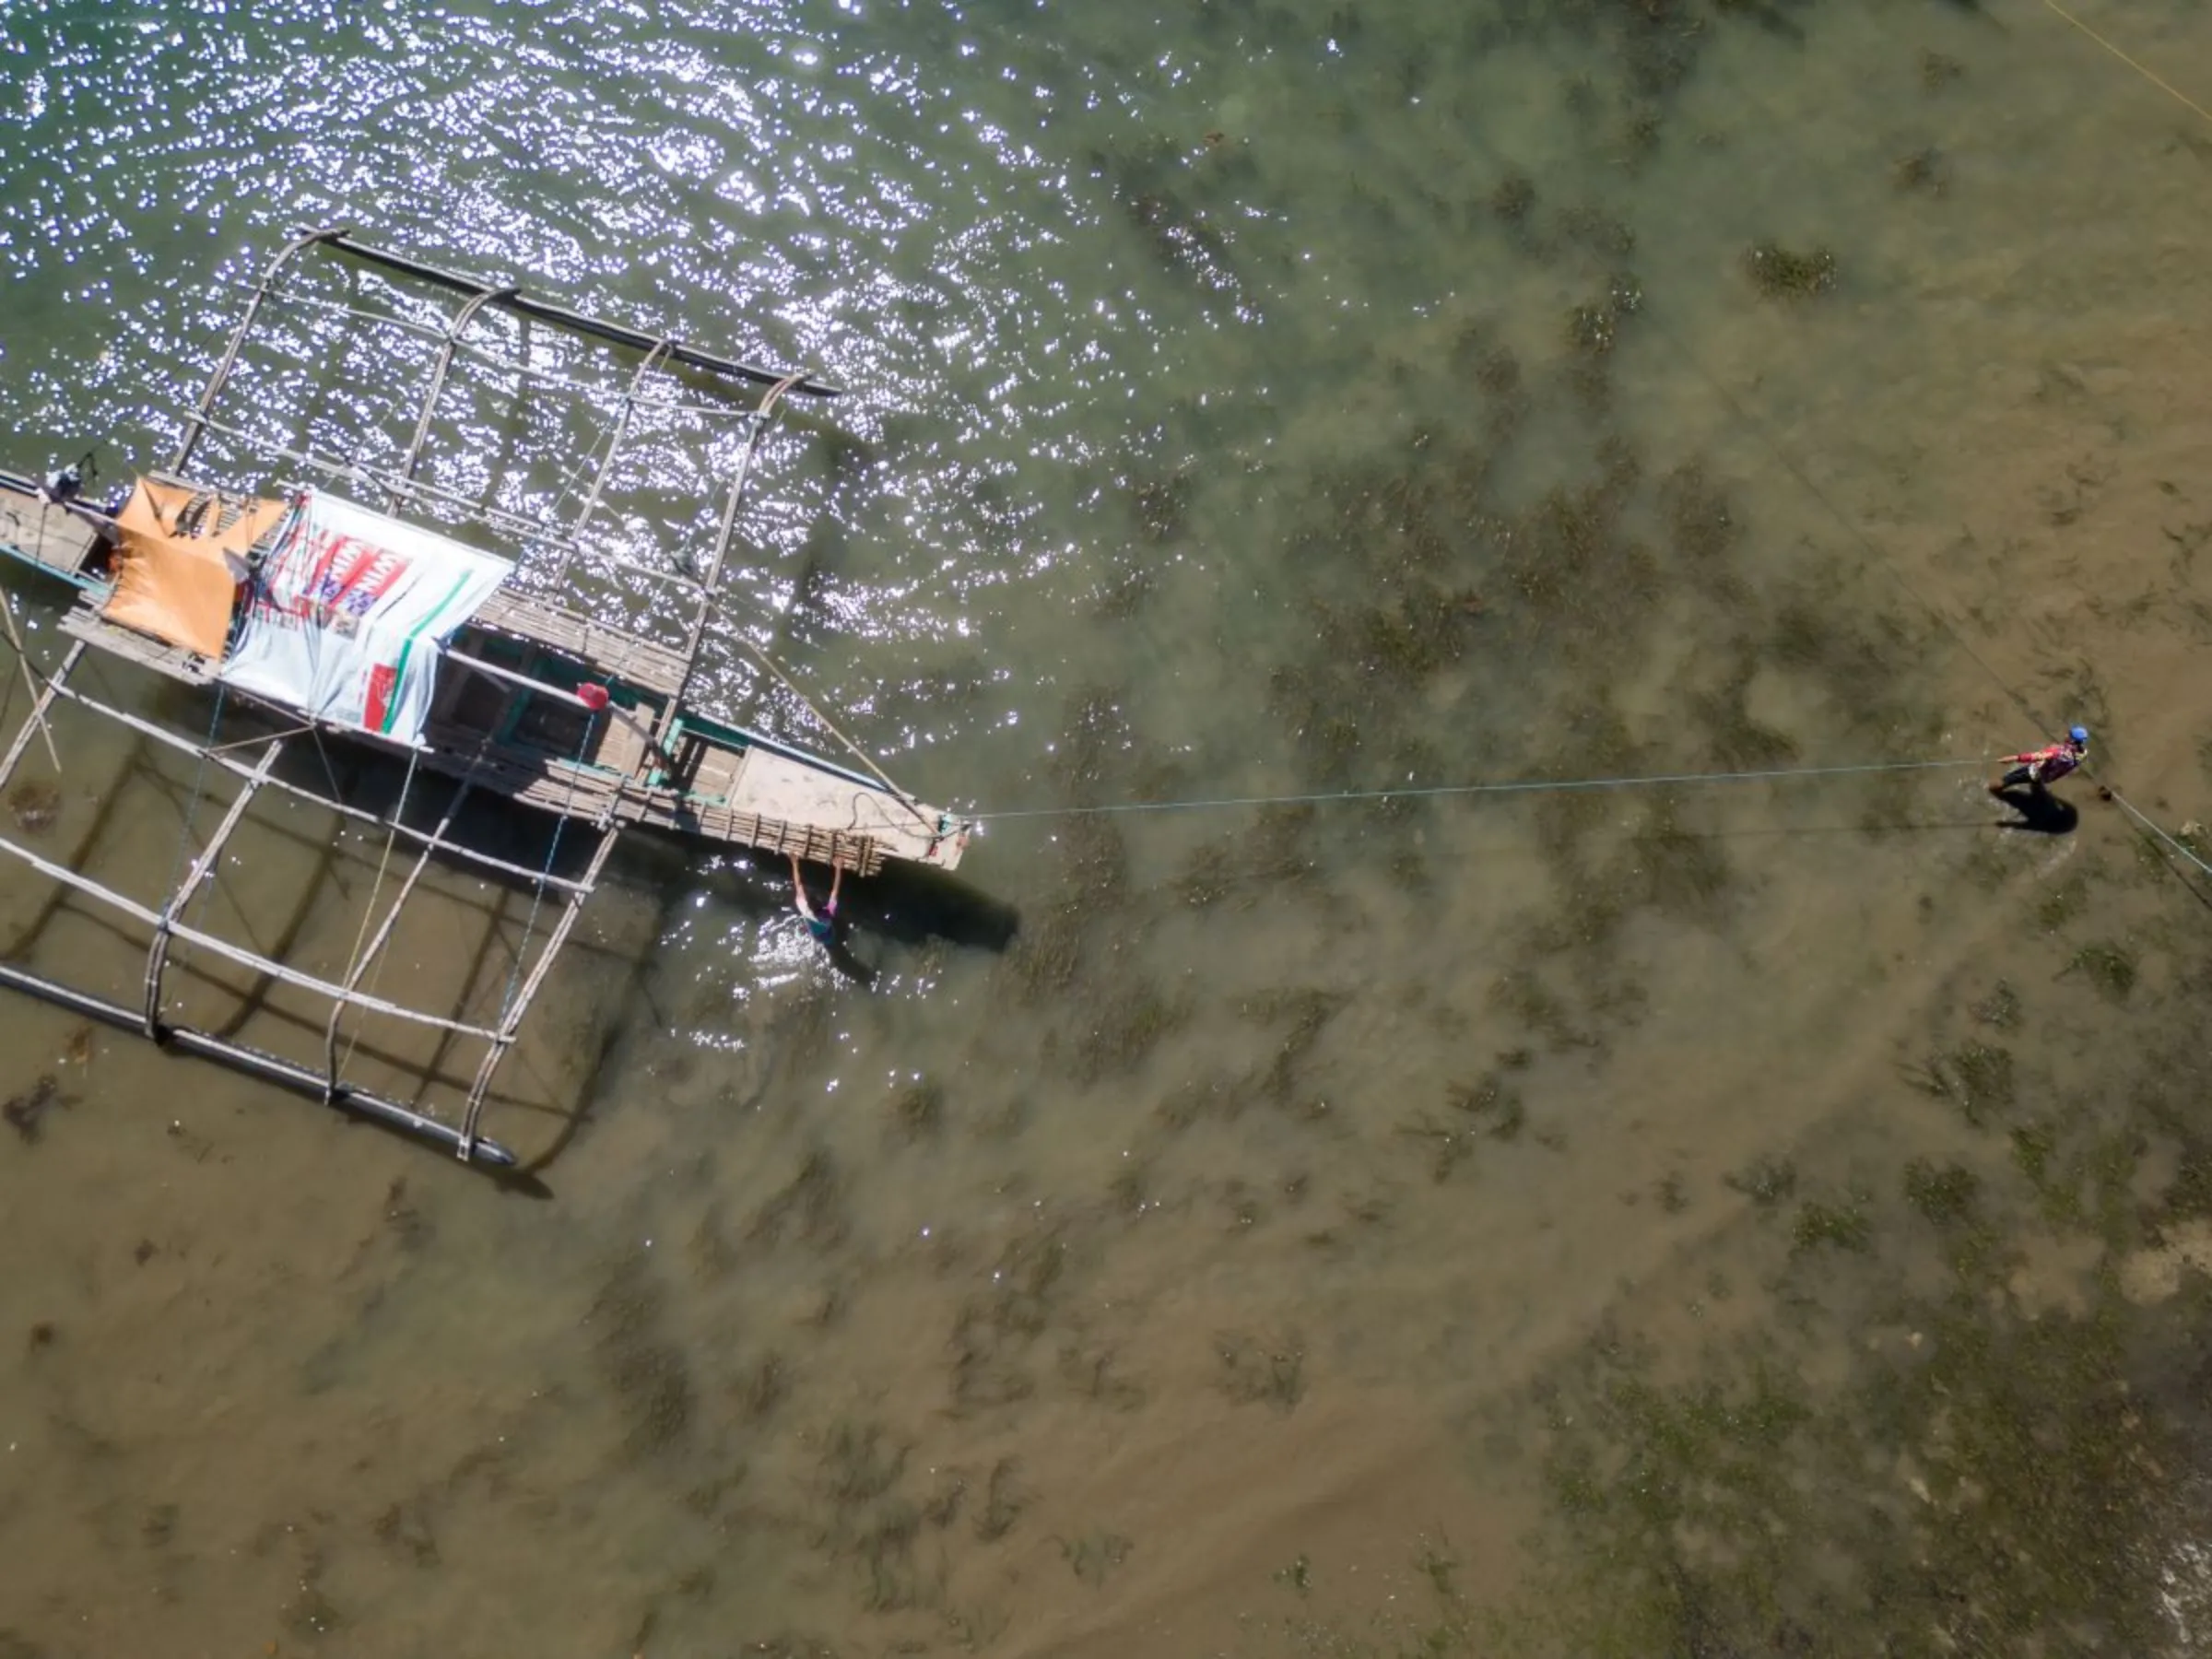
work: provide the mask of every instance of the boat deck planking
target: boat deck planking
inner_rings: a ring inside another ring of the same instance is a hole
[[[60,629],[117,657],[139,665],[191,686],[207,686],[218,678],[215,664],[198,653],[109,621],[101,612],[107,595],[105,588],[87,591],[59,620]]]
[[[533,645],[557,650],[583,662],[598,674],[665,697],[677,697],[685,684],[685,666],[682,653],[564,608],[501,589],[477,612],[471,624]]]

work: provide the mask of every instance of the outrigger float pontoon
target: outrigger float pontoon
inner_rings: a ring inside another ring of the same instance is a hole
[[[0,982],[177,1051],[205,1056],[499,1169],[517,1159],[479,1128],[490,1086],[623,831],[632,827],[782,853],[869,876],[893,859],[950,871],[964,852],[972,825],[901,792],[850,741],[857,770],[701,712],[693,701],[700,652],[712,631],[796,693],[774,658],[715,619],[719,586],[759,442],[786,396],[834,397],[837,389],[622,326],[363,242],[335,228],[298,237],[265,270],[164,470],[140,478],[112,516],[38,479],[0,472],[0,551],[79,590],[59,624],[71,641],[55,668],[33,678],[33,708],[0,758],[0,791],[17,776],[53,707],[72,703],[235,776],[239,792],[162,903],[149,906],[2,835],[0,852],[148,930],[142,1003],[135,1008],[4,961]],[[382,511],[309,487],[267,499],[192,473],[205,434],[247,437],[215,416],[256,322],[293,263],[311,253],[340,255],[399,282],[462,296],[444,324],[410,440],[389,468],[315,453],[305,435],[279,459],[384,498]],[[471,518],[557,560],[553,591],[564,596],[571,560],[594,559],[593,526],[645,386],[678,368],[759,390],[710,549],[697,571],[645,571],[677,588],[689,622],[675,644],[611,624],[512,582],[515,564],[394,514]],[[433,486],[418,477],[442,393],[471,324],[487,307],[637,358],[579,512],[552,527]],[[416,854],[388,909],[362,918],[360,940],[341,980],[323,980],[191,923],[193,901],[213,882],[227,842],[261,790],[281,790],[375,828]],[[476,1024],[374,994],[363,985],[434,855],[532,887],[555,914],[535,958],[519,961],[496,1018]],[[176,940],[329,1001],[320,1068],[165,1018],[164,977]],[[347,1010],[424,1024],[482,1048],[455,1123],[348,1083],[340,1058]],[[73,676],[88,649],[278,712],[287,730],[236,744],[187,735],[92,697]],[[433,830],[401,822],[407,798],[379,813],[276,773],[287,743],[324,734],[379,747],[456,782]],[[597,838],[577,877],[507,862],[453,835],[464,797],[492,795],[584,824]]]

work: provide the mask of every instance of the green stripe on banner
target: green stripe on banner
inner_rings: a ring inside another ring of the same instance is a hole
[[[408,662],[417,640],[445,614],[446,610],[461,594],[472,577],[465,573],[456,579],[446,597],[406,635],[395,663],[393,690],[384,719],[379,728],[381,734],[389,735],[396,720],[404,690]]]

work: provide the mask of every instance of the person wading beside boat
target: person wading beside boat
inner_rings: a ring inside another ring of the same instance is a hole
[[[795,904],[813,937],[827,947],[835,947],[837,941],[837,905],[842,873],[841,866],[832,864],[832,879],[830,894],[821,912],[818,913],[809,902],[804,874],[797,854],[789,853],[794,880]]]
[[[2074,725],[2064,741],[2041,749],[2001,758],[2013,768],[2003,778],[1988,786],[1992,794],[2003,794],[2006,790],[2024,785],[2039,792],[2078,768],[2087,754],[2090,735],[2085,727]]]

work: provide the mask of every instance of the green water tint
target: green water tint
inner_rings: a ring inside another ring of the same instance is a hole
[[[1998,834],[1971,780],[1900,778],[1718,798],[1678,790],[999,826],[971,868],[1022,921],[1003,954],[856,926],[875,994],[833,982],[790,930],[780,877],[639,853],[524,1059],[585,1091],[579,1123],[518,1105],[518,1127],[568,1140],[532,1206],[143,1050],[6,1005],[28,1138],[0,1135],[0,1230],[34,1264],[0,1295],[0,1410],[24,1501],[0,1515],[0,1647],[493,1651],[1551,1653],[2156,1650],[2160,1576],[2193,1535],[2199,1233],[2212,1203],[2194,1014],[2208,971],[2168,887],[2079,790],[2074,838]],[[949,796],[1056,806],[1456,780],[1746,769],[2014,748],[2034,735],[1900,573],[2039,704],[2137,728],[2171,694],[2135,671],[2195,590],[2161,544],[2101,613],[2037,612],[2142,545],[2103,517],[2140,471],[2097,332],[2174,300],[2140,249],[2165,173],[2110,168],[2105,81],[2019,20],[1953,7],[1495,0],[1474,7],[1208,5],[1165,21],[1084,11],[603,10],[421,17],[281,10],[243,25],[61,6],[10,11],[42,153],[0,186],[11,295],[0,374],[35,447],[146,429],[190,377],[147,361],[215,350],[232,276],[294,219],[336,217],[484,272],[531,268],[559,299],[823,370],[854,394],[764,453],[761,540],[733,573],[740,600],[784,614],[779,647],[904,782]],[[510,452],[534,500],[559,482],[519,457],[578,430],[564,406],[457,401],[432,463]],[[69,849],[104,819],[92,781],[139,763],[90,747],[52,793],[10,799],[24,832]],[[2016,404],[2064,429],[2070,453],[2000,487],[1985,429]],[[164,867],[188,784],[159,777],[117,858]],[[684,527],[689,479],[650,436],[635,487],[650,530]],[[428,970],[473,939],[462,892],[404,963]],[[344,949],[353,914],[330,895],[300,911],[303,946]],[[2137,275],[2074,292],[2052,273],[2082,248]],[[40,947],[133,966],[66,916]],[[2060,250],[2039,239],[2062,186],[2093,192]],[[336,389],[316,409],[333,443],[377,412]],[[389,171],[393,129],[421,137],[408,191]],[[11,881],[0,902],[11,942],[40,901]],[[375,848],[322,872],[359,894]]]

